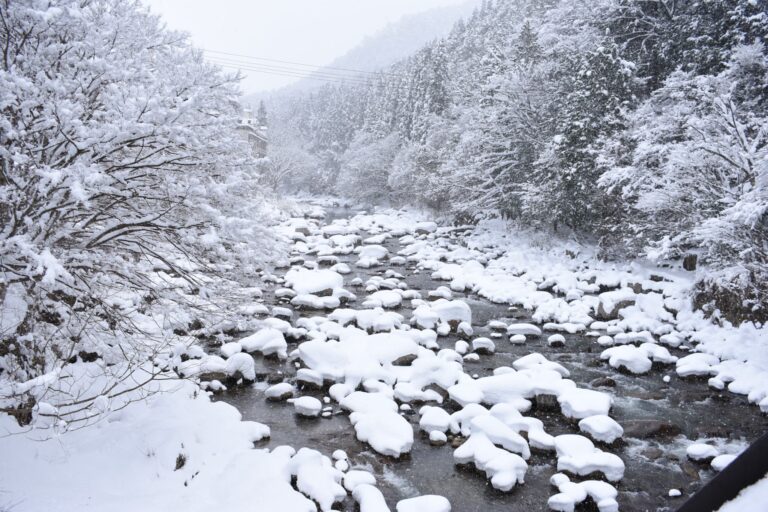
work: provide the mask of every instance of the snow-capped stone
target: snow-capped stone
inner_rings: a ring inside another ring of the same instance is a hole
[[[282,332],[273,328],[266,328],[240,340],[239,341],[243,351],[248,352],[260,352],[266,356],[275,354],[282,359],[287,358],[287,343]]]
[[[436,495],[425,495],[417,497],[402,500],[397,503],[396,508],[396,512],[451,512],[451,507],[450,502],[444,497]]]
[[[597,449],[589,439],[580,435],[566,434],[555,437],[555,446],[558,458],[557,471],[567,471],[576,475],[585,476],[595,472],[602,472],[608,480],[614,482],[623,479],[625,466],[622,460],[614,454]]]
[[[517,323],[515,324],[510,324],[507,328],[507,334],[511,336],[515,335],[520,334],[528,336],[540,336],[542,332],[540,328],[532,324],[526,323]]]
[[[284,382],[271,386],[265,390],[265,396],[267,400],[274,401],[282,401],[292,397],[295,393],[295,389],[290,383]]]
[[[319,270],[291,269],[285,276],[285,280],[288,285],[300,295],[313,295],[325,293],[330,294],[334,289],[343,287],[343,278],[341,274],[328,269]]]
[[[611,395],[601,392],[592,390],[577,388],[573,388],[565,391],[558,397],[562,412],[567,417],[577,419],[582,419],[596,415],[607,415],[612,404],[612,399]]]
[[[695,461],[704,461],[713,459],[719,455],[719,451],[713,446],[702,443],[695,443],[687,446],[686,453],[688,458]]]
[[[322,408],[322,403],[316,398],[308,396],[303,396],[293,400],[293,403],[295,411],[298,415],[309,417],[316,417],[320,415]]]
[[[472,340],[472,351],[482,354],[493,354],[495,351],[495,346],[494,342],[490,339],[485,337],[480,337]]]
[[[617,439],[621,438],[623,434],[623,428],[613,419],[606,415],[594,415],[580,420],[578,424],[581,431],[590,435],[594,440],[606,443],[612,443]]]

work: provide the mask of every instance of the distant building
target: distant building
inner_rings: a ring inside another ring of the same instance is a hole
[[[268,143],[267,134],[267,125],[259,123],[258,119],[254,118],[252,110],[246,109],[238,127],[238,131],[243,139],[250,145],[253,157],[261,158],[266,156]]]

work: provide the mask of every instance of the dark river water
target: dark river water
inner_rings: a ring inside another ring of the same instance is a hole
[[[685,440],[712,439],[733,445],[732,450],[752,442],[768,429],[768,422],[757,407],[748,404],[745,397],[709,389],[704,380],[684,380],[677,377],[673,365],[655,368],[643,376],[621,374],[598,359],[601,347],[591,338],[581,335],[566,335],[565,347],[551,349],[546,342],[547,335],[528,339],[524,345],[512,345],[505,335],[495,340],[496,354],[481,356],[479,361],[464,363],[465,373],[489,376],[494,368],[511,365],[515,359],[533,352],[539,352],[565,366],[578,386],[608,392],[615,396],[611,416],[625,427],[625,437],[609,447],[597,445],[620,456],[626,464],[625,476],[616,486],[619,492],[618,501],[622,512],[674,510],[714,474],[708,466],[688,461],[685,455]],[[494,490],[482,472],[454,464],[451,444],[435,448],[418,428],[418,414],[407,416],[416,433],[411,453],[396,460],[379,455],[357,439],[347,416],[333,402],[334,414],[331,418],[306,419],[297,417],[291,404],[266,402],[263,391],[267,382],[259,382],[251,386],[233,387],[215,397],[236,407],[246,420],[258,421],[271,426],[272,438],[258,446],[271,448],[281,445],[313,448],[329,456],[334,450],[343,449],[349,454],[351,466],[372,470],[393,512],[397,500],[424,494],[438,494],[448,498],[455,512],[548,511],[547,499],[558,492],[548,480],[556,471],[555,453],[533,453],[524,484],[507,493]],[[414,265],[360,269],[353,265],[357,255],[339,256],[352,267],[352,273],[345,276],[345,286],[358,295],[357,308],[365,296],[363,289],[353,289],[347,285],[355,277],[367,279],[391,268],[404,275],[410,289],[427,292],[447,283],[430,279],[430,271],[414,272]],[[472,308],[474,336],[490,335],[485,326],[489,320],[525,321],[531,312],[511,309],[502,304],[494,304],[476,296],[454,292],[454,298],[465,299]],[[563,417],[559,411],[535,406],[527,415],[540,418],[549,434],[580,433],[577,424]],[[260,378],[276,379],[281,371],[285,380],[291,381],[295,372],[294,364],[261,359],[257,354],[256,361]],[[283,305],[270,293],[275,287],[264,286],[264,302],[268,305]],[[326,221],[352,215],[351,210],[330,210]],[[441,348],[452,348],[458,337],[452,336],[438,338]],[[396,239],[391,239],[385,244],[392,254],[401,249]],[[357,510],[350,497],[339,509],[348,511]],[[323,398],[323,391],[303,390],[301,394]],[[681,489],[683,497],[669,498],[668,490]],[[293,321],[300,315],[316,316],[318,312],[294,312]],[[409,318],[411,309],[404,307],[396,311]],[[587,503],[576,510],[591,510],[595,506]],[[450,412],[457,410],[447,401],[443,406]],[[671,377],[669,384],[662,381],[665,374]],[[681,351],[670,350],[677,356],[686,355]],[[298,345],[289,341],[289,352]]]

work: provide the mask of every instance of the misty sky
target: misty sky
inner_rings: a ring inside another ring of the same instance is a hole
[[[154,12],[163,16],[170,28],[189,32],[195,45],[202,48],[257,57],[320,65],[328,64],[364,39],[405,15],[436,7],[460,3],[464,0],[203,0],[143,0]],[[248,76],[242,85],[245,92],[273,89],[294,82],[297,78],[248,71]],[[265,66],[278,66],[282,64],[264,61]]]

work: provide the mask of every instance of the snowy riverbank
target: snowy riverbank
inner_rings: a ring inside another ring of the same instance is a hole
[[[688,295],[694,277],[681,270],[634,263],[619,265],[598,262],[589,248],[537,239],[535,235],[509,233],[503,223],[488,223],[469,230],[440,227],[413,212],[390,211],[323,222],[320,208],[312,207],[305,217],[288,220],[279,229],[293,241],[292,251],[274,272],[262,272],[260,289],[249,288],[252,301],[241,308],[242,319],[223,323],[230,334],[218,336],[221,348],[192,349],[167,355],[170,366],[193,381],[157,381],[149,398],[105,415],[93,426],[61,434],[54,428],[23,432],[9,416],[0,417],[0,451],[9,463],[0,468],[0,505],[20,511],[247,510],[330,511],[335,503],[359,503],[363,511],[388,510],[373,474],[330,445],[320,451],[275,446],[254,448],[254,443],[270,436],[269,417],[244,422],[235,407],[211,399],[193,380],[204,379],[206,389],[218,390],[265,379],[273,383],[254,386],[272,400],[305,397],[283,406],[304,417],[349,415],[351,435],[381,456],[396,457],[414,451],[414,443],[452,444],[454,463],[483,470],[493,487],[502,491],[533,484],[544,465],[561,471],[550,478],[550,508],[567,511],[588,495],[606,512],[621,506],[626,457],[615,441],[631,437],[613,417],[618,392],[574,380],[575,362],[557,361],[557,347],[593,345],[598,365],[631,379],[664,367],[664,381],[705,377],[714,394],[725,388],[749,398],[757,415],[768,410],[768,342],[763,330],[753,325],[719,326],[691,309]],[[744,443],[692,439],[677,442],[689,459],[727,464]],[[431,496],[390,505],[391,509],[442,512],[450,509],[444,498]],[[480,323],[472,302],[483,299],[512,308],[507,316]],[[477,366],[507,346],[517,349],[506,364],[487,369]],[[547,410],[563,422],[555,433],[550,419],[540,416],[550,396],[555,402]],[[413,282],[429,275],[428,289],[417,289]],[[259,362],[266,357],[268,374]]]

